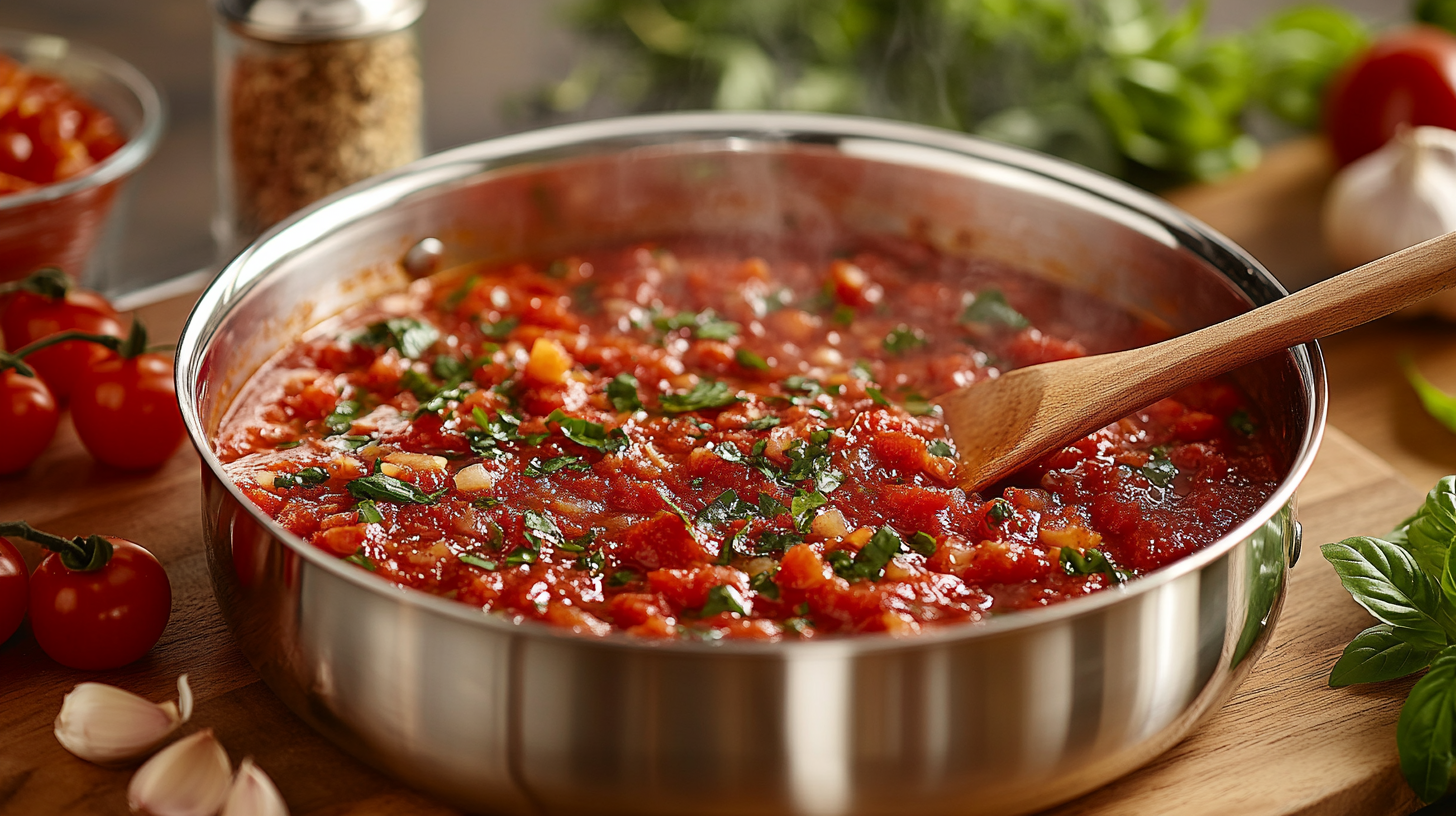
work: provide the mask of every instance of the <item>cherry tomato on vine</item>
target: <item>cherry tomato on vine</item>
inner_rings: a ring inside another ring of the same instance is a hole
[[[1324,127],[1340,165],[1347,164],[1381,147],[1403,126],[1431,125],[1456,130],[1456,36],[1432,26],[1415,26],[1383,35],[1370,49],[1349,64],[1331,81],[1325,104]]]
[[[18,549],[6,538],[0,536],[0,644],[9,639],[19,627],[26,612],[28,601],[28,569]]]
[[[158,354],[145,353],[146,333],[140,323],[134,323],[131,334],[119,350],[90,365],[77,380],[71,402],[72,419],[80,439],[92,456],[103,463],[122,469],[149,469],[164,463],[180,446],[186,434],[177,401],[171,360]]]
[[[54,660],[71,668],[92,670],[116,668],[139,659],[156,644],[166,626],[171,610],[171,587],[164,568],[150,552],[132,542],[117,538],[93,536],[72,543],[88,545],[104,552],[104,563],[91,567],[99,558],[93,556],[82,568],[65,562],[69,556],[54,551],[40,563],[30,578],[29,610],[32,630],[41,648]]]
[[[7,349],[12,351],[48,336],[70,330],[121,337],[126,333],[115,309],[99,294],[75,287],[58,269],[46,268],[13,285],[0,303],[0,330],[4,335]],[[58,401],[67,399],[77,378],[89,364],[103,358],[107,350],[95,344],[79,340],[66,342],[36,352],[26,360],[47,384]]]
[[[56,401],[44,382],[33,376],[26,376],[14,368],[0,369],[0,475],[18,473],[30,465],[48,446],[56,431],[59,417]]]

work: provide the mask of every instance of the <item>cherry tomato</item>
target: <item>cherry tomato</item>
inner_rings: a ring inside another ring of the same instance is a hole
[[[145,353],[129,359],[110,353],[107,358],[91,366],[77,381],[71,404],[72,419],[82,442],[94,458],[109,465],[124,469],[149,469],[164,463],[180,446],[186,434],[176,397],[172,361],[160,355]]]
[[[46,448],[54,436],[58,423],[58,411],[56,402],[45,383],[36,377],[24,376],[14,369],[0,370],[0,475],[17,473],[29,466]]]
[[[31,575],[29,608],[32,630],[41,648],[54,660],[71,668],[93,670],[114,668],[131,663],[149,651],[164,631],[171,611],[171,589],[165,570],[151,553],[130,541],[107,537],[113,548],[111,559],[99,570],[75,571],[65,566],[56,552],[47,556]]]
[[[25,614],[28,602],[28,571],[25,563],[17,548],[6,538],[0,536],[0,644],[9,639],[19,627]]]
[[[7,349],[13,351],[32,342],[62,331],[73,330],[124,337],[125,329],[112,306],[97,293],[73,287],[57,300],[24,290],[11,293],[0,307],[0,330],[4,335]],[[71,394],[77,377],[91,364],[104,358],[109,351],[99,344],[76,340],[39,350],[25,358],[50,388],[56,399],[63,401]]]
[[[1325,106],[1324,125],[1339,163],[1347,164],[1383,146],[1401,126],[1431,125],[1456,130],[1456,37],[1440,28],[1417,26],[1389,33],[1344,68],[1330,84]]]

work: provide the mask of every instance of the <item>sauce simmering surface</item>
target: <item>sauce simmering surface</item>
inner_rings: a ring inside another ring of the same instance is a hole
[[[1164,334],[1111,306],[994,264],[944,257],[915,243],[868,243],[835,259],[755,255],[714,244],[678,241],[604,249],[571,257],[451,270],[316,329],[269,362],[245,387],[214,443],[231,477],[258,507],[311,544],[392,581],[498,613],[602,636],[618,629],[643,638],[788,638],[871,631],[900,634],[1089,594],[1170,563],[1226,534],[1271,495],[1283,471],[1246,396],[1222,379],[1199,384],[1053,453],[982,495],[956,487],[954,451],[930,397],[1015,367],[1153,342]]]

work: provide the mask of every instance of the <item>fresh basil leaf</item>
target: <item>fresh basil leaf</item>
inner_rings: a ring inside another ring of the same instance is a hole
[[[852,576],[844,576],[862,578],[873,581],[879,580],[884,575],[884,569],[895,555],[904,549],[904,543],[898,532],[887,526],[881,526],[854,558],[852,566]]]
[[[382,473],[375,474],[355,479],[349,482],[347,488],[350,495],[357,499],[368,499],[398,503],[433,504],[444,491],[434,494],[427,494],[413,484]]]
[[[1162,456],[1155,456],[1137,470],[1151,483],[1160,487],[1166,487],[1172,483],[1179,473],[1178,468],[1168,459]]]
[[[608,383],[605,389],[609,399],[618,412],[635,412],[643,408],[638,392],[638,382],[634,376],[626,373],[621,373]]]
[[[398,384],[400,389],[411,392],[422,401],[429,399],[437,391],[437,385],[423,374],[413,369],[407,369],[401,376]]]
[[[453,387],[470,377],[475,368],[480,365],[480,361],[456,358],[447,356],[439,356],[432,362],[431,370],[434,375],[439,378],[448,386]]]
[[[1243,409],[1237,409],[1229,415],[1226,421],[1227,426],[1244,437],[1250,437],[1254,436],[1257,430],[1257,426],[1247,411]]]
[[[383,516],[373,501],[367,499],[358,502],[355,507],[360,523],[383,523]]]
[[[1031,325],[1029,321],[1009,304],[1002,292],[996,289],[985,289],[975,295],[974,299],[960,314],[960,323],[978,324],[994,326],[1002,326],[1013,329],[1024,329]]]
[[[738,364],[746,368],[758,371],[768,371],[770,367],[764,358],[752,351],[746,348],[738,348],[735,353],[735,358]]]
[[[294,440],[278,443],[275,447],[276,450],[286,450],[296,448],[304,443],[300,440]]]
[[[524,564],[533,564],[537,562],[539,558],[539,552],[527,547],[518,547],[507,555],[504,563],[508,566],[516,566]]]
[[[1333,565],[1345,588],[1359,604],[1379,620],[1395,627],[1408,643],[1439,648],[1447,643],[1447,637],[1435,616],[1439,590],[1434,581],[1420,569],[1411,555],[1401,548],[1379,539],[1364,537],[1354,537],[1321,546],[1322,555]]]
[[[731,585],[719,585],[708,590],[706,603],[701,611],[703,618],[726,612],[730,612],[745,615],[747,611],[745,600],[739,591]]]
[[[777,567],[754,574],[750,580],[750,588],[759,594],[776,601],[781,597],[780,590],[774,579]]]
[[[831,315],[831,319],[836,325],[843,326],[848,326],[852,324],[857,314],[854,308],[844,304],[839,304],[834,309]]]
[[[519,325],[519,318],[513,315],[491,323],[482,323],[480,327],[483,336],[491,340],[500,341],[507,339],[512,331]]]
[[[789,512],[789,508],[778,501],[768,494],[760,492],[758,498],[757,510],[760,517],[767,520]]]
[[[804,536],[796,531],[767,530],[760,533],[755,545],[755,553],[761,555],[784,552],[789,548],[804,541]]]
[[[714,448],[714,453],[725,461],[736,463],[745,463],[746,459],[742,453],[733,442],[723,442],[718,444]]]
[[[366,435],[347,435],[338,438],[338,440],[344,443],[344,447],[349,450],[357,450],[373,441],[371,437]]]
[[[535,550],[547,544],[555,546],[564,541],[564,536],[549,516],[540,511],[526,510],[523,515],[525,537]]]
[[[564,470],[583,472],[590,471],[591,465],[581,456],[567,454],[547,459],[540,459],[534,460],[527,465],[523,472],[525,476],[537,478]]]
[[[659,396],[659,403],[663,411],[670,413],[678,413],[723,407],[741,401],[725,382],[704,379],[698,381],[690,391],[684,394],[663,394]]]
[[[608,585],[614,587],[620,587],[640,580],[641,576],[636,571],[628,569],[614,571],[607,581]]]
[[[1070,547],[1061,547],[1059,557],[1060,564],[1065,574],[1073,576],[1086,576],[1100,573],[1106,575],[1112,583],[1122,583],[1129,577],[1129,573],[1116,567],[1104,553],[1094,547],[1081,553]]]
[[[376,571],[376,566],[361,547],[354,553],[344,558],[343,560],[360,566],[370,571]]]
[[[352,427],[353,422],[361,410],[362,406],[358,400],[351,399],[340,401],[331,413],[324,418],[323,423],[328,432],[326,436],[346,434]]]
[[[987,520],[993,524],[999,524],[1006,520],[1014,515],[1014,509],[1009,501],[1003,498],[998,497],[989,502],[986,514]]]
[[[359,339],[363,344],[383,348],[394,348],[406,359],[418,359],[439,339],[439,331],[433,326],[414,318],[395,317],[369,325]]]
[[[473,554],[469,553],[462,553],[457,558],[463,563],[488,571],[495,571],[499,564],[494,560]]]
[[[881,345],[884,350],[893,354],[903,354],[907,352],[927,345],[927,337],[922,330],[902,324],[891,331],[883,340]]]
[[[865,391],[874,403],[883,406],[888,406],[892,403],[885,397],[880,389],[876,387],[866,387]]]
[[[793,517],[796,528],[801,532],[805,532],[809,527],[818,509],[828,503],[827,497],[818,491],[808,492],[800,489],[791,500],[790,513]]]
[[[1456,740],[1456,647],[1447,647],[1433,660],[1430,671],[1415,684],[1401,710],[1397,725],[1396,736],[1402,774],[1423,802],[1433,802],[1441,798],[1450,787],[1452,767],[1456,757],[1453,753],[1453,744]]]
[[[1436,387],[1420,373],[1410,355],[1401,355],[1400,363],[1406,377],[1426,412],[1449,430],[1456,432],[1456,398]]]
[[[811,623],[807,618],[801,617],[792,617],[783,621],[783,627],[794,634],[802,636],[806,630],[813,628]]]
[[[693,336],[699,339],[720,340],[725,341],[737,335],[741,327],[735,322],[722,320],[712,309],[700,313],[680,312],[673,315],[662,315],[654,319],[653,324],[659,331],[668,332],[683,329],[690,329]]]
[[[1428,493],[1422,505],[1405,526],[1406,547],[1426,575],[1438,580],[1444,571],[1447,554],[1456,535],[1456,476],[1447,476],[1438,481]]]
[[[874,375],[867,362],[863,360],[858,360],[849,367],[849,373],[857,379],[869,382],[875,382]]]
[[[781,424],[781,418],[774,416],[765,416],[746,422],[743,429],[750,430],[764,430],[776,427]]]
[[[553,422],[557,423],[563,435],[577,444],[600,451],[605,451],[607,447],[607,434],[603,425],[586,420],[567,416],[562,410],[556,409],[545,419],[548,424]]]
[[[576,569],[588,571],[594,574],[599,574],[605,566],[605,554],[599,550],[578,556],[573,565]]]
[[[490,509],[500,505],[502,503],[502,499],[492,496],[486,496],[473,500],[471,503],[472,506],[480,509]]]
[[[947,442],[943,440],[933,440],[927,447],[928,452],[933,456],[954,458],[956,454],[954,448]]]
[[[311,466],[302,469],[295,473],[275,473],[273,486],[278,489],[288,489],[301,486],[317,486],[329,480],[330,474],[322,468],[315,466]]]
[[[461,284],[461,286],[449,294],[442,302],[442,308],[446,311],[454,311],[472,291],[480,280],[479,275],[472,275]]]
[[[734,490],[729,489],[723,492],[701,511],[697,514],[697,520],[710,525],[721,525],[736,520],[748,519],[753,516],[755,510],[754,506],[742,501]]]
[[[1328,682],[1331,687],[1341,687],[1354,684],[1380,682],[1406,676],[1427,667],[1438,653],[1439,649],[1409,644],[1400,638],[1391,626],[1382,623],[1361,632],[1346,647],[1341,657],[1332,668]]]
[[[937,548],[937,540],[934,536],[922,531],[917,531],[909,540],[908,545],[911,550],[927,557],[934,555]]]

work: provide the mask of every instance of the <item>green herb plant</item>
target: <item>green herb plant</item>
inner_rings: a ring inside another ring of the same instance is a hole
[[[1257,163],[1260,148],[1245,129],[1252,113],[1305,129],[1317,125],[1324,87],[1333,73],[1368,42],[1367,28],[1353,15],[1327,4],[1308,4],[1277,12],[1252,30],[1213,38],[1204,32],[1205,0],[1174,5],[1170,0],[577,0],[570,10],[572,22],[592,43],[567,77],[534,100],[541,116],[596,114],[622,104],[637,110],[706,109],[777,109],[868,114],[952,128],[1047,152],[1153,188],[1191,179],[1213,179]]]
[[[1329,684],[1334,687],[1391,680],[1430,668],[1412,689],[1400,713],[1396,734],[1401,770],[1416,794],[1427,803],[1443,797],[1449,788],[1456,757],[1456,546],[1456,476],[1447,476],[1434,486],[1417,512],[1384,538],[1352,537],[1320,548],[1347,590],[1379,623],[1354,637],[1330,672]]]

